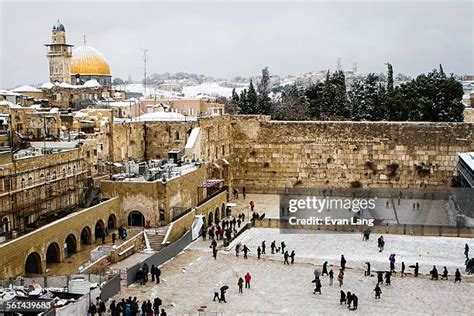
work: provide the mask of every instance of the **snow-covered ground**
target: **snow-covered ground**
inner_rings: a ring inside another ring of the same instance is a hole
[[[159,296],[163,301],[168,315],[337,315],[343,314],[378,315],[389,313],[395,315],[470,315],[473,308],[471,296],[474,286],[472,278],[464,276],[462,284],[454,284],[452,276],[455,267],[463,268],[463,246],[471,239],[385,235],[386,247],[383,253],[378,253],[374,235],[369,242],[362,242],[359,234],[283,234],[277,229],[252,229],[241,235],[241,240],[251,248],[249,259],[244,259],[242,255],[237,258],[232,248],[229,252],[220,247],[216,261],[212,257],[208,241],[197,240],[180,255],[162,267],[162,282],[158,285],[149,283],[144,286],[136,285],[124,289],[115,299],[130,296],[148,300]],[[420,263],[422,273],[426,273],[434,263],[440,271],[446,265],[451,275],[449,281],[431,281],[426,276],[401,278],[397,275],[393,277],[391,286],[382,286],[382,300],[374,300],[375,277],[364,277],[362,270],[364,261],[371,260],[374,269],[387,270],[389,253],[397,253],[397,270],[402,259],[410,265],[416,261]],[[331,269],[337,272],[341,252],[346,256],[348,268],[345,274],[342,290],[356,293],[359,298],[359,310],[349,312],[346,307],[339,305],[339,287],[335,284],[329,287],[327,276],[322,278],[322,295],[314,295],[313,273],[316,264],[319,268],[325,259],[329,261]],[[285,241],[289,250],[296,250],[295,265],[283,265],[282,254],[270,255],[270,244],[272,240]],[[212,302],[214,284],[221,281],[230,287],[226,294],[227,303]],[[248,272],[252,275],[252,289],[245,289],[243,294],[238,293],[237,280]],[[262,240],[267,240],[267,254],[257,261],[255,250]]]

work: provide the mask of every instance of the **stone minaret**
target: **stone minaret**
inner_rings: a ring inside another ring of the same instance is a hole
[[[71,82],[70,71],[70,63],[72,55],[72,49],[73,45],[66,44],[66,35],[64,26],[58,21],[57,25],[53,26],[52,33],[52,43],[44,45],[48,47],[47,56],[49,61],[49,65],[50,81],[54,83],[56,81],[61,83],[64,82],[69,83]]]

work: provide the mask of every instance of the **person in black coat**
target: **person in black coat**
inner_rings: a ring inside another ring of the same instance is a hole
[[[352,294],[353,308],[352,310],[356,310],[358,307],[358,296],[357,298],[356,294]]]
[[[243,250],[244,254],[244,258],[247,259],[248,259],[248,256],[247,255],[249,251],[249,248],[245,245],[244,244]]]
[[[403,261],[401,264],[401,277],[402,277],[406,276],[405,269],[405,264]]]
[[[443,273],[441,278],[442,280],[444,279],[448,280],[448,271],[446,267],[444,267]]]
[[[419,266],[418,262],[416,262],[414,270],[414,276],[417,277],[418,277],[419,271]]]
[[[275,252],[276,245],[274,240],[271,244],[271,254],[274,254]]]
[[[346,260],[344,256],[345,255],[341,255],[341,261],[340,259],[341,268],[344,272],[345,269],[346,263]]]
[[[289,255],[291,259],[291,264],[294,264],[295,252],[293,249],[290,255]]]
[[[351,306],[353,300],[351,292],[347,292],[347,303],[349,310]]]
[[[156,283],[159,284],[160,282],[161,271],[157,265],[155,268],[155,273]]]
[[[454,280],[455,284],[457,282],[461,282],[461,274],[459,270],[460,269],[456,269],[455,276],[455,282]]]
[[[340,290],[340,305],[343,305],[341,304],[346,303],[346,295],[344,291],[342,290]]]
[[[326,260],[323,264],[322,270],[322,274],[320,275],[328,275],[327,265],[328,263]]]
[[[321,283],[319,279],[316,279],[315,282],[315,289],[313,293],[314,294],[316,294],[317,291],[320,295],[321,293],[321,287],[322,287]]]
[[[91,303],[90,303],[89,307],[88,312],[91,316],[94,316],[97,312],[97,308],[95,304]]]
[[[379,284],[383,284],[383,272],[381,271],[377,271],[377,285]]]
[[[430,272],[431,276],[431,280],[438,280],[438,272],[436,266],[433,266],[433,268]]]
[[[289,266],[289,262],[288,260],[289,256],[288,251],[285,251],[284,256],[284,264],[288,264]]]
[[[387,271],[385,274],[385,281],[387,286],[391,285],[391,272]]]
[[[367,268],[368,269],[364,272],[364,276],[371,276],[371,266],[370,262],[366,262]]]
[[[257,248],[257,256],[259,260],[261,256],[261,249],[259,245]]]
[[[262,254],[266,254],[265,250],[266,248],[266,243],[267,242],[263,241],[261,246],[262,252]]]
[[[378,284],[377,284],[374,290],[373,290],[375,293],[375,299],[380,299],[380,295],[382,292]]]

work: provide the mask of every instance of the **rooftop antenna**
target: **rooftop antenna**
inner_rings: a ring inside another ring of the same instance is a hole
[[[147,62],[148,58],[147,55],[148,49],[141,49],[143,50],[143,54],[144,70],[144,95],[146,99],[147,87]]]
[[[86,36],[84,33],[83,38],[83,43],[85,47],[86,45]]]

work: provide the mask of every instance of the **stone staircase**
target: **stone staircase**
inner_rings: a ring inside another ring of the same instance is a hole
[[[151,229],[146,229],[145,232],[147,235],[148,239],[150,243],[150,248],[151,246],[152,250],[157,251],[161,250],[163,247],[162,243],[166,235],[168,228],[168,226],[164,226],[160,227]]]

